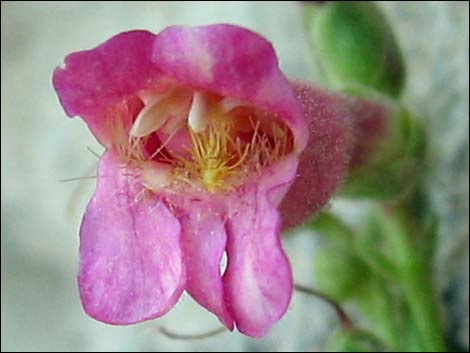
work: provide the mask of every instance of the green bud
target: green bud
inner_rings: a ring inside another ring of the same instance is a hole
[[[315,61],[326,84],[335,89],[344,90],[351,86],[364,86],[378,91],[391,97],[398,97],[403,89],[405,78],[405,68],[401,52],[392,30],[380,9],[372,2],[350,2],[334,1],[322,5],[308,4],[304,7],[304,18]]]

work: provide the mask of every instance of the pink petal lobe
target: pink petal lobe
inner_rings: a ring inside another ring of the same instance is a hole
[[[180,224],[161,200],[144,194],[134,170],[125,167],[111,151],[101,158],[97,189],[87,208],[80,230],[80,267],[78,279],[81,298],[85,311],[97,320],[112,324],[123,325],[135,323],[159,317],[165,313],[176,303],[184,288],[184,273],[180,243]]]
[[[67,56],[63,66],[55,69],[53,77],[53,84],[64,109],[69,116],[82,116],[93,132],[102,142],[108,140],[109,128],[103,114],[109,109],[114,107],[122,101],[134,95],[139,91],[150,86],[155,86],[162,76],[151,60],[151,51],[155,35],[145,31],[131,31],[116,35],[104,43],[94,49],[73,53]]]
[[[353,134],[350,107],[346,99],[340,95],[327,92],[314,87],[295,84],[294,88],[296,96],[301,103],[308,126],[309,140],[306,148],[299,158],[299,165],[295,181],[280,205],[280,209],[284,222],[283,226],[287,228],[300,225],[327,203],[340,184],[347,170],[353,143]]]
[[[227,248],[228,256],[228,266],[224,278],[225,287],[229,304],[229,308],[232,313],[239,331],[253,337],[261,337],[265,335],[273,324],[283,316],[287,309],[292,295],[293,281],[289,262],[280,242],[280,234],[281,218],[273,203],[279,201],[279,197],[287,190],[294,178],[297,161],[295,157],[291,156],[280,163],[268,169],[262,177],[259,183],[250,185],[242,196],[232,202],[230,216],[227,222],[228,240]]]
[[[236,26],[224,24],[197,27],[175,26],[165,29],[155,39],[153,50],[153,59],[155,63],[164,74],[181,84],[189,86],[197,90],[204,90],[211,91],[220,95],[234,98],[277,115],[293,130],[296,150],[300,151],[305,147],[307,139],[305,124],[300,107],[294,95],[290,85],[278,67],[278,62],[272,45],[258,34]]]
[[[200,205],[195,204],[191,205],[191,209],[186,215],[179,217],[182,225],[183,244],[187,274],[186,289],[191,296],[200,304],[213,313],[218,316],[221,321],[229,330],[233,330],[233,320],[225,305],[224,291],[221,270],[221,261],[225,250],[227,238],[224,223],[220,215],[208,205],[205,203]]]

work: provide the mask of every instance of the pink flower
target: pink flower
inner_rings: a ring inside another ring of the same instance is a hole
[[[203,27],[171,27],[156,35],[143,31],[133,31],[117,35],[95,49],[74,53],[66,58],[64,66],[54,72],[53,84],[68,116],[81,116],[106,150],[99,164],[97,189],[86,210],[80,230],[80,266],[78,278],[80,294],[85,311],[97,320],[118,325],[132,324],[162,316],[175,304],[184,290],[210,311],[231,331],[235,324],[240,332],[253,337],[262,337],[286,311],[292,295],[293,282],[290,265],[280,243],[281,215],[277,208],[296,177],[299,156],[306,146],[309,132],[316,131],[308,155],[309,183],[296,188],[282,208],[292,220],[285,224],[292,225],[303,221],[309,212],[317,209],[327,201],[337,186],[347,160],[346,133],[334,100],[328,94],[293,87],[281,73],[271,44],[255,33],[232,25],[214,25]],[[301,209],[301,217],[291,215],[295,206]],[[220,267],[225,253],[227,257],[226,270]],[[305,122],[304,113],[310,116],[309,127]],[[308,201],[297,191],[307,191]]]

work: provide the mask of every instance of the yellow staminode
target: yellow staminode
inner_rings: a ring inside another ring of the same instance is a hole
[[[188,128],[192,143],[191,158],[178,158],[178,165],[175,171],[178,179],[193,185],[195,181],[202,185],[206,190],[212,193],[221,190],[230,191],[246,178],[248,173],[257,171],[264,166],[270,165],[278,160],[286,153],[289,137],[288,133],[278,125],[273,123],[271,136],[260,129],[260,121],[255,123],[250,119],[253,129],[250,141],[243,143],[235,135],[234,126],[227,116],[217,116],[211,118],[207,128],[202,132],[196,133]]]
[[[214,118],[203,132],[197,133],[188,128],[192,144],[191,159],[178,158],[181,165],[177,167],[176,172],[181,175],[187,175],[193,179],[195,178],[210,192],[214,192],[221,189],[226,190],[232,189],[232,185],[227,181],[236,174],[235,169],[244,162],[249,148],[246,146],[243,151],[237,145],[230,136],[231,125],[226,121],[224,121],[220,118]]]

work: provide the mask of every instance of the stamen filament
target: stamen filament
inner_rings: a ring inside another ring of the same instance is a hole
[[[169,108],[168,113],[162,108],[159,112],[159,119],[167,121],[164,125],[144,136],[136,133],[132,134],[124,119],[112,119],[115,149],[128,163],[134,163],[142,169],[147,161],[162,162],[169,166],[168,182],[185,185],[188,187],[211,192],[232,190],[243,183],[251,172],[258,173],[262,168],[274,163],[287,153],[291,145],[291,137],[285,127],[274,122],[268,132],[264,130],[267,124],[265,114],[259,114],[256,110],[246,107],[241,110],[226,112],[216,105],[221,103],[217,98],[207,98],[201,93],[194,93],[192,104],[188,103],[186,113],[182,110],[175,115],[178,110],[177,103],[186,104],[187,91],[182,91],[183,99],[176,94],[166,97],[158,103]],[[166,149],[175,136],[181,129],[189,137],[190,147],[182,146],[179,153]],[[155,148],[153,152],[149,151],[149,141],[154,134],[171,132],[165,141]],[[135,121],[133,126],[139,133],[147,128],[145,124],[156,123],[155,121],[142,121],[140,126]],[[161,184],[150,181],[145,184],[157,187]],[[217,104],[211,108],[209,104]]]

